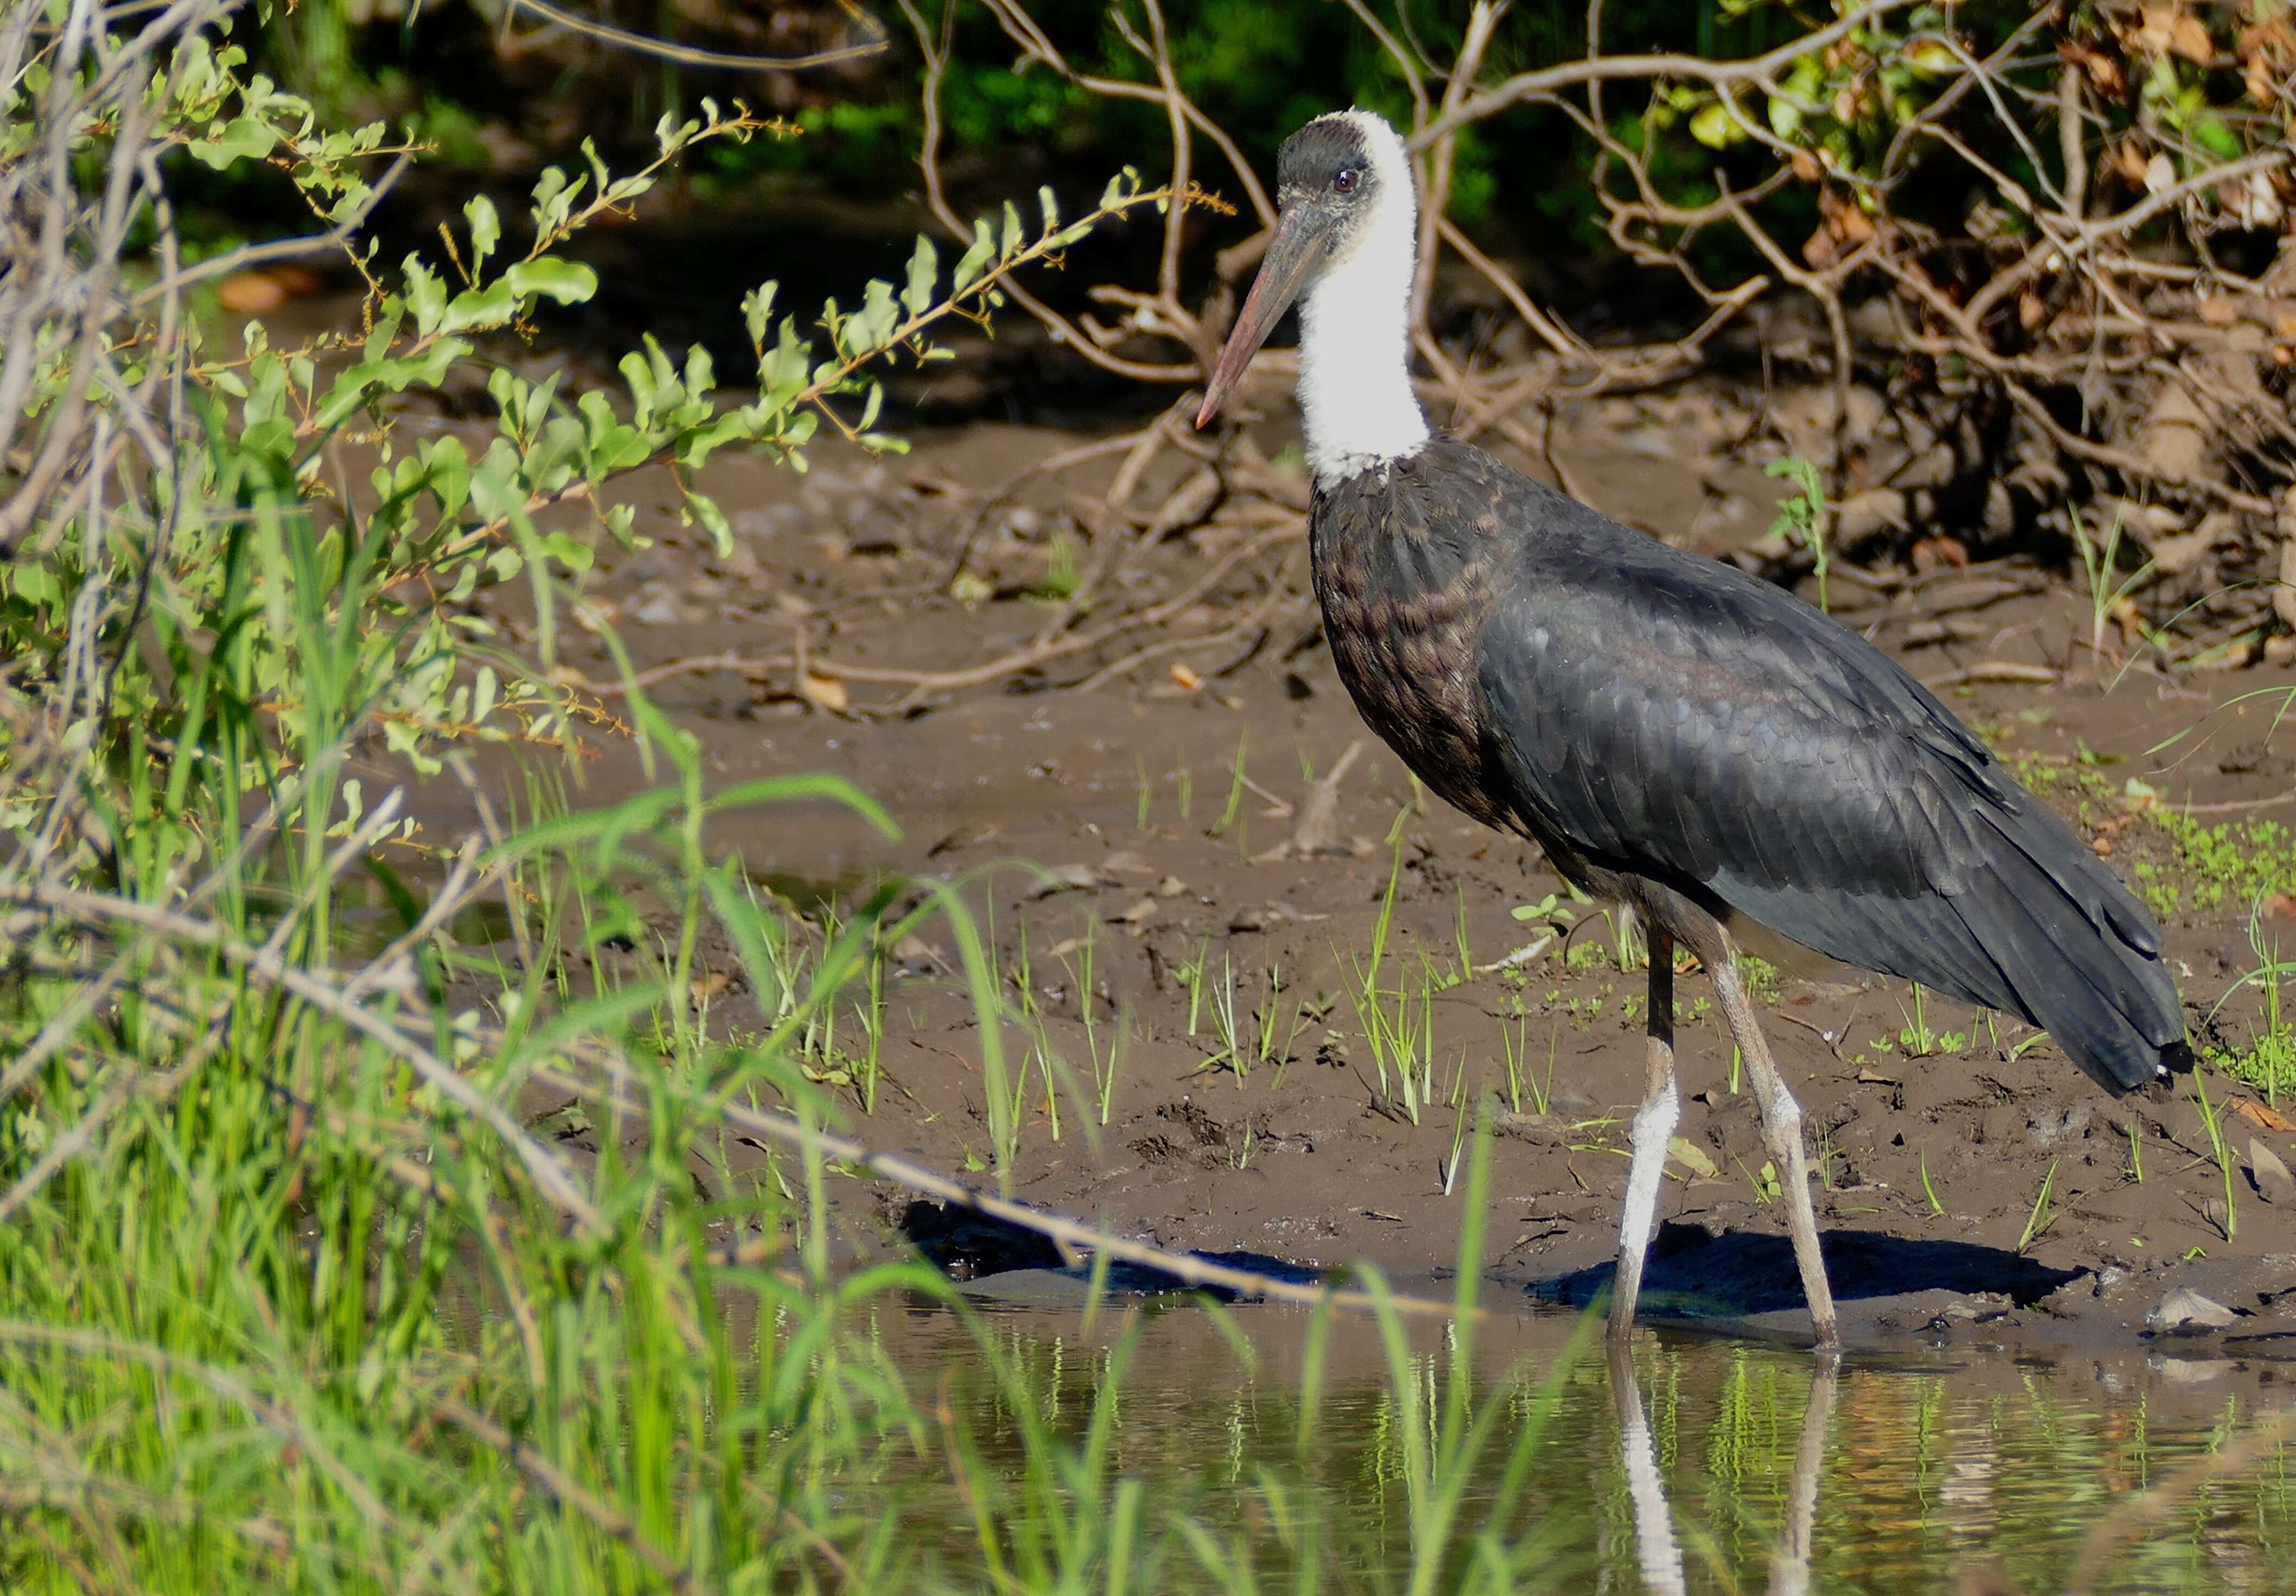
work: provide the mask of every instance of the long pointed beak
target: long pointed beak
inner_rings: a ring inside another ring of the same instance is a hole
[[[1316,267],[1323,263],[1329,244],[1326,238],[1297,206],[1285,208],[1280,214],[1273,236],[1243,306],[1219,356],[1194,422],[1200,430],[1211,420]]]

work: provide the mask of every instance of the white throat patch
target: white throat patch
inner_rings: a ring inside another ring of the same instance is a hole
[[[1383,119],[1370,111],[1341,113],[1363,131],[1370,153],[1376,203],[1349,254],[1326,268],[1301,298],[1298,395],[1303,415],[1307,460],[1320,486],[1328,490],[1361,471],[1414,453],[1429,439],[1430,430],[1409,380],[1408,319],[1415,259],[1416,206],[1413,169],[1401,139]]]

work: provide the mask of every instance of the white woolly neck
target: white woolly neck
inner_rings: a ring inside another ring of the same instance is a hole
[[[1319,485],[1329,491],[1352,476],[1415,452],[1430,438],[1430,429],[1410,383],[1408,318],[1414,272],[1417,223],[1413,169],[1402,142],[1390,125],[1374,112],[1351,110],[1342,114],[1362,129],[1370,151],[1377,208],[1364,220],[1348,252],[1322,271],[1301,299],[1298,395],[1303,415],[1307,460]]]

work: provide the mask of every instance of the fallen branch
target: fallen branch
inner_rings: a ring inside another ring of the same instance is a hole
[[[728,1103],[713,1109],[726,1125],[811,1155],[852,1166],[890,1183],[1046,1237],[1061,1247],[1155,1269],[1186,1283],[1232,1291],[1242,1298],[1372,1310],[1388,1306],[1407,1314],[1448,1318],[1456,1313],[1454,1303],[1339,1287],[1311,1287],[1286,1281],[1114,1235],[1107,1231],[983,1191],[899,1155],[874,1151],[857,1140],[802,1124],[787,1116]],[[647,1109],[607,1084],[545,1068],[535,1071],[532,1078],[578,1098],[603,1097],[613,1113],[645,1122]],[[774,1244],[754,1240],[712,1251],[711,1260],[722,1266],[755,1265],[775,1251]]]

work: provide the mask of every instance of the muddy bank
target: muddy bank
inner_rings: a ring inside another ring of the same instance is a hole
[[[856,1025],[814,1062],[854,1134],[988,1182],[1004,1161],[1013,1195],[1179,1248],[1242,1249],[1316,1269],[1361,1258],[1422,1281],[1450,1265],[1459,1228],[1457,1150],[1480,1103],[1496,1105],[1488,1271],[1505,1288],[1582,1301],[1611,1248],[1639,1068],[1644,974],[1610,922],[1570,899],[1534,850],[1425,799],[1345,701],[1303,600],[1218,654],[1166,653],[1087,691],[1046,691],[1040,677],[939,693],[922,713],[866,720],[839,713],[848,685],[738,667],[785,642],[789,617],[826,615],[836,654],[854,661],[963,660],[1032,632],[1056,598],[1017,582],[948,596],[950,540],[973,535],[991,488],[1073,437],[988,426],[938,438],[899,462],[822,452],[809,478],[728,461],[708,485],[740,531],[730,558],[656,505],[646,551],[603,556],[585,602],[618,628],[638,669],[724,655],[737,667],[663,674],[653,697],[699,741],[718,782],[807,770],[847,775],[903,823],[898,844],[823,805],[724,816],[712,846],[739,849],[754,879],[812,913],[890,871],[960,882],[990,936],[1012,1014],[1003,1030],[1018,1131],[1001,1146],[954,937],[931,923],[889,950],[873,1112],[862,1112]],[[1828,1244],[1880,1283],[1913,1270],[1918,1293],[1862,1315],[1878,1333],[1927,1334],[2011,1316],[2135,1338],[2173,1286],[2189,1284],[2234,1315],[2207,1337],[2272,1337],[2295,1329],[2296,1191],[2271,1161],[2296,1162],[2296,1128],[2256,1092],[2212,1074],[2206,1110],[2191,1090],[2110,1101],[2031,1031],[1755,937],[1766,1027],[1806,1112]],[[2062,573],[2016,562],[1921,572],[1882,592],[1836,577],[1832,606],[1931,681],[2160,905],[2195,1034],[2245,1057],[2279,1045],[2253,972],[2282,925],[2296,937],[2288,842],[2252,823],[2295,814],[2275,718],[2296,673],[2170,674],[2095,653],[2096,616]],[[1783,1207],[1719,1017],[1694,971],[1677,982],[1685,1119],[1661,1206],[1670,1239],[1652,1285],[1681,1312],[1784,1326]],[[1718,552],[1768,530],[1759,469],[1716,461],[1694,415],[1628,409],[1574,416],[1557,434],[1571,486],[1611,512]],[[901,1199],[854,1182],[835,1198],[849,1246],[865,1254],[895,1237]],[[712,1025],[758,1023],[737,960],[710,947]],[[632,747],[609,740],[579,798],[603,800],[644,780]],[[611,681],[609,652],[578,626],[560,641],[569,679]],[[1143,581],[1179,584],[1205,552],[1180,535],[1160,545]],[[1092,480],[1067,479],[1011,501],[1045,524]],[[1002,509],[1006,566],[1057,555]],[[439,792],[431,823],[458,824],[457,798]]]

